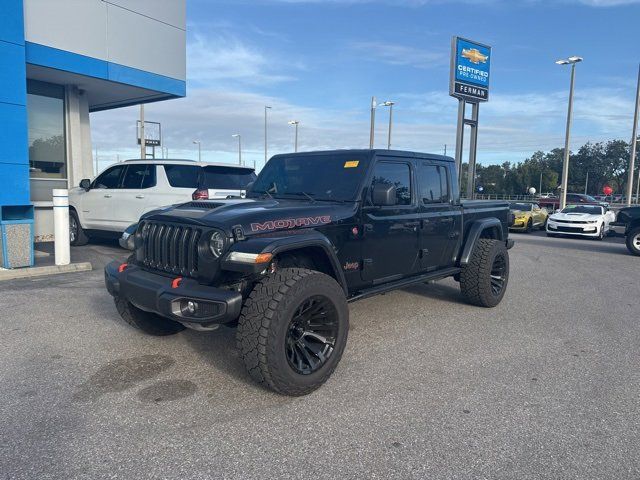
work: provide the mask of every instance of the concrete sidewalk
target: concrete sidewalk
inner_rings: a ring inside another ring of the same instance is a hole
[[[35,267],[21,268],[6,270],[0,269],[0,281],[60,274],[89,271],[93,269],[102,270],[106,264],[115,259],[120,260],[126,259],[130,253],[120,248],[116,241],[97,240],[85,246],[79,247],[71,247],[71,264],[60,266],[55,265],[54,242],[35,243]]]

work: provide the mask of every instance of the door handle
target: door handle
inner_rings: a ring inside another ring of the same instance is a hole
[[[453,222],[453,218],[451,217],[444,217],[446,218],[442,218],[441,221],[443,223],[449,223]]]
[[[139,194],[135,196],[135,198],[139,199],[143,199],[146,197],[142,194]]]
[[[105,193],[104,198],[112,198],[112,195],[110,194],[106,194]]]
[[[404,226],[409,228],[414,227],[416,227],[420,225],[420,222],[418,221],[414,221],[412,222],[408,222],[404,224]]]

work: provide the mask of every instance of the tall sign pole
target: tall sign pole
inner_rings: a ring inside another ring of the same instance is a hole
[[[146,152],[145,131],[144,107],[144,104],[140,104],[140,158],[144,160],[146,159]]]
[[[632,135],[630,159],[628,172],[627,197],[627,205],[630,206],[633,192],[633,185],[635,161],[637,145],[637,140],[638,118],[640,107],[640,66],[639,64],[638,78],[636,94],[636,99]]]
[[[371,102],[370,125],[370,136],[369,149],[373,149],[374,145],[375,123],[375,115],[376,107],[377,105],[375,96],[372,96]]]
[[[467,180],[467,198],[474,197],[477,150],[479,103],[488,101],[491,53],[491,47],[480,43],[459,37],[453,37],[451,47],[450,94],[459,100],[456,137],[455,160],[459,178],[458,179],[460,188],[462,180],[462,162],[465,126],[470,126],[470,145]],[[466,117],[466,105],[471,104],[471,118]]]

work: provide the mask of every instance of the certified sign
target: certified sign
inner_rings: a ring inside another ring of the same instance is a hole
[[[475,103],[488,100],[489,94],[489,86],[491,51],[491,47],[459,37],[453,37],[452,41],[450,87],[450,95],[471,102]]]

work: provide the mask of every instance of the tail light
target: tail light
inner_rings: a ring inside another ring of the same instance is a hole
[[[192,200],[208,200],[209,198],[209,193],[207,189],[196,189],[192,195]]]

